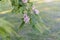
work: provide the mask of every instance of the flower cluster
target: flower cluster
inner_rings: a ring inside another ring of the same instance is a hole
[[[28,15],[26,14],[24,14],[24,22],[27,23],[28,23],[30,19]]]
[[[39,14],[39,10],[36,9],[34,5],[32,8],[32,9],[35,14]]]
[[[23,17],[24,15],[24,22],[27,23],[30,21],[30,17],[27,15],[27,11],[25,11]],[[32,9],[35,14],[39,14],[39,10],[36,9],[35,6],[32,6]],[[22,3],[27,3],[29,1],[27,0],[22,0]],[[31,6],[27,7],[25,8],[27,9]]]

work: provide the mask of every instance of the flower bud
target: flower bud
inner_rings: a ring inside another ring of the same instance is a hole
[[[36,9],[35,8],[35,6],[32,6],[32,10]]]

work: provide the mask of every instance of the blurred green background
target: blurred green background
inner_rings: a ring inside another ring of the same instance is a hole
[[[60,40],[60,0],[55,0],[52,2],[44,2],[44,0],[42,1],[43,0],[33,1],[35,6],[36,6],[36,7],[40,12],[40,14],[39,14],[41,18],[41,21],[45,24],[47,28],[49,28],[48,32],[46,29],[42,34],[39,32],[39,31],[31,27],[31,25],[29,24],[24,25],[24,27],[22,27],[22,28],[19,32],[17,31],[19,26],[20,26],[20,25],[22,21],[20,18],[21,18],[21,15],[19,14],[11,13],[11,11],[13,8],[10,2],[11,1],[6,0],[2,0],[1,2],[0,0],[0,18],[5,19],[3,20],[7,21],[14,26],[15,31],[21,36],[20,39],[18,39],[19,37],[18,38],[14,36],[9,37],[12,38],[9,40]],[[2,40],[1,36],[0,39],[1,40]],[[5,40],[4,37],[2,38]],[[6,28],[6,29],[10,30],[7,28]],[[5,39],[8,40],[10,39]],[[1,21],[0,23],[1,25]],[[11,35],[13,35],[12,33]],[[9,38],[8,36],[7,38]],[[4,1],[4,2],[3,3],[3,1]],[[7,24],[8,24],[8,23],[7,22]],[[43,29],[42,28],[42,30],[43,30]]]

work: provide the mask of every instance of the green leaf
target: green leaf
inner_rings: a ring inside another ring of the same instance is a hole
[[[13,30],[13,25],[8,22],[5,20],[0,18],[0,34],[2,35],[6,35],[8,32],[8,34],[12,34]]]
[[[44,24],[42,20],[39,16],[40,15],[32,15],[31,20],[32,25],[34,25],[36,29],[40,31],[42,34],[45,30],[49,30],[49,28]]]

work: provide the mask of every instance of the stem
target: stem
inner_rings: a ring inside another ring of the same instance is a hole
[[[21,30],[25,23],[24,20],[19,27],[18,31]]]

